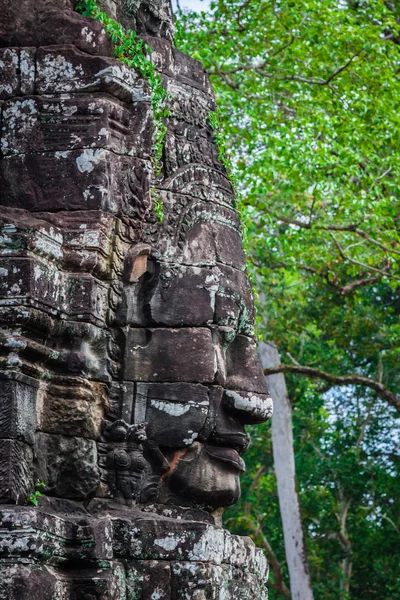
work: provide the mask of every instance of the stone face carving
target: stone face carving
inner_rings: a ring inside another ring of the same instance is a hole
[[[170,3],[165,0],[104,0],[104,9],[138,31],[153,48],[152,56],[171,100],[161,177],[152,180],[152,113],[148,85],[138,73],[112,58],[112,46],[99,23],[75,13],[73,0],[23,0],[18,4],[0,0],[0,107],[1,114],[0,195],[0,501],[7,505],[24,504],[37,480],[46,482],[45,497],[39,510],[7,507],[2,527],[15,533],[0,536],[0,561],[9,559],[12,545],[27,543],[26,556],[40,569],[35,576],[19,557],[18,586],[12,572],[0,579],[0,598],[111,598],[210,598],[234,598],[263,597],[262,579],[266,566],[252,546],[214,527],[219,510],[238,500],[244,453],[250,442],[244,426],[263,422],[270,417],[271,405],[255,349],[251,287],[246,274],[239,219],[230,184],[219,161],[207,117],[214,104],[210,83],[200,64],[177,51],[171,42],[173,29]],[[153,210],[154,188],[163,205],[164,217],[161,224]],[[107,565],[101,586],[94,574],[100,561]],[[84,574],[72,571],[78,556],[84,561]],[[40,531],[45,533],[55,546],[45,551]],[[93,550],[82,552],[83,540],[89,540]],[[138,539],[130,538],[132,527],[137,529]],[[50,591],[40,596],[41,585]],[[237,554],[230,556],[229,543]]]

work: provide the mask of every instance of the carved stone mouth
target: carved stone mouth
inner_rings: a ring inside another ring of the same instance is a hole
[[[250,444],[250,438],[246,433],[236,432],[235,433],[215,431],[212,435],[207,441],[211,444],[217,446],[233,448],[240,454],[246,452]]]
[[[212,457],[219,460],[230,464],[242,472],[246,472],[246,467],[244,462],[237,451],[231,448],[219,446],[206,445],[206,452]]]

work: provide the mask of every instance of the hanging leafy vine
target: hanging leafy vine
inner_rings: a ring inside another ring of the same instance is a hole
[[[136,32],[125,28],[98,7],[97,0],[80,0],[75,8],[80,14],[97,20],[101,22],[107,34],[115,46],[114,51],[115,57],[128,67],[138,70],[143,77],[148,82],[151,92],[151,102],[154,125],[152,151],[152,161],[155,177],[159,176],[162,170],[162,154],[167,128],[164,119],[169,117],[170,113],[166,106],[167,93],[162,84],[162,80],[150,58],[153,49],[142,40],[138,38]],[[163,207],[159,196],[157,196],[153,207],[160,223],[163,219]],[[153,197],[156,191],[152,189]]]

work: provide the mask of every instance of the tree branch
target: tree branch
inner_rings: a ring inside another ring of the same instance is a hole
[[[348,68],[354,59],[358,57],[361,53],[357,53],[350,58],[345,64],[338,67],[325,79],[304,77],[299,75],[283,76],[278,76],[274,73],[268,73],[263,70],[268,63],[268,60],[262,64],[257,66],[249,64],[242,66],[236,67],[233,69],[225,70],[222,72],[217,68],[217,73],[213,72],[209,73],[213,75],[218,74],[222,77],[222,73],[226,75],[230,75],[245,71],[253,71],[257,73],[261,76],[267,79],[274,79],[277,81],[295,81],[312,85],[325,86],[329,86],[333,79]],[[293,43],[294,36],[289,43],[281,48],[277,53],[283,50]],[[242,32],[245,28],[241,25],[241,30]]]
[[[337,281],[337,276],[333,273],[333,278],[329,278],[330,270],[319,271],[315,268],[301,263],[290,263],[284,262],[277,263],[273,265],[268,265],[269,270],[276,270],[282,268],[287,268],[294,267],[326,278],[327,283],[339,291],[342,296],[346,296],[353,292],[356,289],[377,282],[379,278],[377,276],[356,280],[349,283],[342,287]]]
[[[368,233],[360,229],[357,224],[353,224],[345,226],[331,224],[325,225],[318,225],[310,219],[306,222],[281,215],[278,215],[266,207],[266,211],[273,215],[276,220],[281,221],[288,224],[292,224],[305,229],[311,229],[313,228],[319,230],[343,232],[353,232],[374,245],[389,253],[400,255],[400,251],[396,250],[385,245],[371,237]]]
[[[271,569],[274,575],[274,584],[268,583],[269,587],[272,587],[285,598],[291,599],[291,593],[289,589],[283,580],[283,575],[281,566],[266,537],[259,528],[254,530],[254,534],[257,538],[257,540],[266,552],[268,558]]]
[[[245,0],[245,1],[239,8],[236,16],[236,20],[238,25],[239,31],[241,31],[242,32],[246,30],[246,28],[241,22],[241,16],[244,9],[250,4],[251,0]]]
[[[258,470],[250,487],[249,490],[250,493],[254,492],[258,484],[260,479],[267,469],[264,465],[261,465]],[[250,515],[251,509],[251,502],[246,502],[244,508],[244,510],[245,514]]]
[[[356,289],[374,283],[378,281],[378,277],[369,277],[371,278],[366,278],[354,281],[342,287],[336,285],[331,282],[327,282],[338,288],[342,296],[345,296],[351,293]]]
[[[264,369],[264,375],[270,375],[278,373],[293,373],[302,374],[312,378],[325,380],[333,386],[358,385],[366,387],[375,391],[378,396],[390,404],[400,412],[400,397],[398,397],[385,386],[381,383],[373,379],[355,374],[351,375],[340,376],[325,372],[319,369],[311,367],[299,365],[288,365],[284,364],[273,368]]]
[[[274,583],[268,582],[268,586],[273,588],[285,598],[291,599],[291,595],[290,591],[283,580],[283,575],[281,566],[266,537],[262,531],[261,525],[258,519],[256,524],[250,516],[252,504],[248,501],[245,506],[246,523],[253,535],[264,549],[267,555],[271,569],[274,575]],[[248,492],[254,492],[258,485],[261,477],[267,470],[265,466],[261,465],[257,471]]]
[[[388,269],[390,265],[385,268],[388,270],[383,270],[361,262],[354,259],[345,254],[339,243],[335,237],[331,232],[330,234],[337,248],[342,259],[347,261],[360,267],[368,271],[372,271],[376,272],[385,277],[390,277],[399,281],[400,281],[400,278],[394,275],[390,274]]]

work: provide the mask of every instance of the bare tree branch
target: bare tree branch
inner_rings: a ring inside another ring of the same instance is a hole
[[[316,79],[310,78],[294,75],[295,76],[278,77],[277,80],[290,81],[297,81],[309,84],[322,86],[329,85],[334,78],[347,69],[350,65],[361,53],[356,53],[343,65],[336,68],[327,79]]]
[[[348,284],[347,284],[343,287],[339,287],[340,294],[343,296],[346,296],[354,291],[354,290],[376,282],[378,281],[378,277],[369,277],[371,278],[366,278],[358,280],[356,280]]]
[[[254,71],[262,77],[268,79],[274,79],[277,81],[295,81],[312,85],[323,86],[329,86],[332,81],[341,73],[347,69],[350,65],[361,53],[357,53],[350,58],[345,64],[338,67],[325,79],[319,78],[310,78],[298,75],[284,76],[278,76],[274,73],[269,73],[264,71],[265,66],[268,64],[268,60],[260,65],[245,64],[234,68],[221,71],[217,67],[217,72],[213,71],[209,72],[213,75],[219,74],[222,78],[222,73],[225,75],[230,75],[245,71]],[[282,47],[279,51],[282,51],[292,43],[295,37],[286,45]],[[242,32],[245,28],[241,25]]]
[[[266,467],[263,465],[261,465],[257,472],[251,485],[248,492],[253,493],[256,488],[262,475],[266,472]],[[245,514],[250,515],[251,509],[251,502],[246,502],[245,505],[244,510]]]
[[[367,240],[371,243],[379,247],[386,252],[395,254],[400,255],[400,251],[388,247],[374,239],[367,233],[357,228],[357,229],[354,230],[357,234]]]
[[[352,258],[345,254],[345,253],[338,241],[332,233],[330,234],[337,248],[342,259],[347,261],[368,271],[372,271],[376,272],[385,277],[390,277],[399,281],[400,281],[400,278],[394,275],[389,272],[390,265],[386,265],[386,270],[379,269],[370,265],[363,263]]]
[[[293,373],[302,374],[312,378],[325,380],[333,386],[358,385],[366,387],[375,391],[378,396],[390,404],[400,412],[400,397],[397,397],[394,393],[381,383],[373,379],[355,374],[351,375],[340,376],[325,372],[319,369],[311,367],[299,365],[291,365],[283,364],[273,368],[264,369],[264,375],[270,375],[280,373]]]
[[[314,224],[310,219],[306,222],[300,220],[287,217],[283,215],[277,215],[266,207],[266,211],[273,215],[277,221],[281,221],[288,224],[292,224],[305,229],[313,229],[329,231],[346,232],[353,232],[374,245],[389,253],[400,255],[400,251],[385,245],[375,239],[369,234],[359,228],[357,224],[352,224],[345,226],[331,224],[325,225],[319,225],[314,222]]]
[[[338,283],[337,276],[333,274],[333,278],[328,276],[333,272],[324,265],[324,270],[319,272],[316,268],[300,263],[288,263],[283,261],[272,265],[268,265],[269,270],[277,270],[277,269],[294,267],[317,275],[326,279],[327,283],[337,289],[342,296],[347,296],[355,290],[361,287],[377,282],[379,278],[377,276],[355,280],[343,286]],[[253,263],[258,267],[257,263]]]
[[[366,418],[362,424],[359,436],[358,437],[356,443],[356,447],[355,447],[357,455],[359,456],[360,448],[362,442],[365,436],[366,429],[370,421],[374,404],[374,401],[372,401],[369,406],[368,409],[368,413]]]
[[[286,585],[283,579],[283,575],[281,566],[266,537],[262,532],[260,528],[256,528],[254,531],[254,535],[259,543],[265,551],[267,555],[271,569],[274,575],[274,583],[268,582],[268,586],[273,588],[285,598],[291,599],[291,593],[289,589]]]
[[[245,31],[246,27],[241,23],[241,18],[243,10],[250,4],[251,0],[245,0],[245,1],[239,8],[237,13],[236,20],[238,25],[239,31]]]

